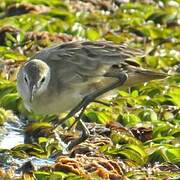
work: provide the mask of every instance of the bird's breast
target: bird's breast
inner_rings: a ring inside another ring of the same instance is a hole
[[[28,104],[28,105],[32,110],[34,112],[40,114],[59,114],[70,110],[74,107],[81,101],[83,97],[76,91],[72,89],[66,89],[66,90],[59,93],[52,92],[47,94],[47,93],[42,94],[37,97],[35,96],[32,102],[33,103]]]

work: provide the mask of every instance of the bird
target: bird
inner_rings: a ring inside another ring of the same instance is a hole
[[[17,91],[22,98],[25,106],[30,111],[32,111],[38,114],[42,114],[46,115],[51,114],[57,115],[61,113],[68,112],[66,116],[61,121],[55,122],[59,125],[78,113],[77,119],[82,127],[82,134],[80,138],[69,143],[68,149],[71,149],[78,144],[79,144],[89,137],[89,133],[88,129],[83,122],[81,118],[84,111],[89,104],[108,92],[114,89],[122,87],[130,87],[142,83],[157,79],[164,79],[168,75],[165,73],[152,71],[142,68],[135,60],[135,56],[142,56],[143,52],[124,44],[117,44],[107,41],[71,41],[47,48],[44,49],[34,55],[21,66],[17,76]]]

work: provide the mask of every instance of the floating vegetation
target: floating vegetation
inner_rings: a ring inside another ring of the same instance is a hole
[[[53,179],[161,179],[178,179],[180,175],[180,149],[179,145],[180,139],[180,86],[180,48],[179,13],[180,5],[178,0],[137,0],[133,1],[129,0],[57,0],[0,0],[0,7],[0,179]],[[78,124],[73,126],[74,118],[70,118],[62,127],[54,129],[53,122],[57,117],[51,115],[44,117],[29,112],[25,109],[16,89],[16,75],[20,66],[34,54],[40,50],[58,43],[67,42],[74,40],[104,40],[129,44],[144,51],[145,56],[136,60],[143,68],[154,69],[169,74],[167,80],[154,81],[141,85],[119,90],[117,95],[111,99],[104,99],[104,104],[93,103],[84,111],[83,120],[90,131],[91,136],[84,142],[78,145],[68,152],[65,148],[69,142],[79,137]],[[64,127],[70,127],[69,131]]]

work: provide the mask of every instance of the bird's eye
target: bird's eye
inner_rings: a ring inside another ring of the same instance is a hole
[[[28,82],[28,80],[26,76],[25,75],[24,79],[27,84]]]
[[[41,79],[41,83],[43,83],[45,81],[45,77],[44,77]]]

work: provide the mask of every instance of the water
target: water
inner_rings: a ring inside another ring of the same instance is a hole
[[[22,122],[18,121],[14,122],[8,122],[4,123],[4,124],[0,129],[0,148],[5,149],[10,149],[17,145],[22,144],[24,143],[24,139],[23,128],[24,126]]]
[[[14,147],[21,144],[24,144],[24,129],[25,125],[24,122],[17,118],[16,121],[13,121],[4,123],[4,125],[0,127],[0,149],[9,149],[9,150]],[[19,169],[25,162],[30,161],[31,161],[36,168],[40,168],[40,167],[53,164],[55,159],[51,158],[44,159],[42,158],[38,158],[34,156],[23,159],[14,157],[10,154],[8,154],[8,151],[4,151],[6,152],[1,154],[2,156],[0,160],[0,165],[2,169],[14,169],[15,171],[14,170],[15,175],[19,175],[21,173]],[[2,158],[3,156],[3,160]]]

